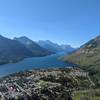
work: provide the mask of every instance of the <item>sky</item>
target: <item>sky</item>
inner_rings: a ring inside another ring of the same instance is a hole
[[[84,44],[84,43],[97,36],[100,35],[100,0],[0,0],[0,34],[6,37],[10,38],[22,36],[26,36],[35,41],[42,40],[50,40],[57,43],[62,44],[69,44],[73,46],[74,47],[78,47]]]

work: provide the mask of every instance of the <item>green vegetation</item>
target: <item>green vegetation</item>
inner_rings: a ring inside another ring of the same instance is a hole
[[[98,83],[96,84],[98,85],[100,78],[100,36],[99,36],[94,39],[90,41],[84,45],[79,49],[75,52],[66,57],[64,57],[64,60],[67,61],[74,63],[78,65],[83,69],[85,69],[85,70],[90,72],[90,74],[91,78],[95,81],[94,82]]]
[[[100,100],[100,89],[89,89],[91,90],[78,91],[74,93],[74,95],[73,99],[76,100]]]

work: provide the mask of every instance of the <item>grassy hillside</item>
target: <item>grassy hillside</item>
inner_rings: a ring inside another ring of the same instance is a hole
[[[78,91],[75,92],[73,99],[76,100],[100,100],[100,89],[89,89],[91,90]]]
[[[80,49],[73,53],[68,56],[66,56],[64,57],[64,61],[67,61],[72,62],[76,64],[80,65],[80,67],[88,71],[90,71],[90,73],[92,76],[92,78],[95,77],[94,79],[99,79],[100,81],[100,36],[96,37],[95,39],[93,39],[82,46],[81,45]]]

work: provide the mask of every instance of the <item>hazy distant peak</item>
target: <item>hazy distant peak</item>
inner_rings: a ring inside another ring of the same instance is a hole
[[[20,36],[22,37],[16,37],[13,39],[20,39],[31,40],[29,38],[25,36]]]
[[[19,38],[15,37],[14,40],[16,40],[24,44],[29,44],[34,43],[35,45],[35,42],[30,39],[29,38],[25,36],[20,36],[22,37],[17,37]]]
[[[49,40],[46,40],[47,43],[54,43]]]
[[[74,48],[69,45],[62,45],[64,44],[60,45],[56,43],[54,43],[49,40],[44,40],[46,41],[40,40],[39,39],[38,44],[44,48],[45,48],[50,51],[57,53],[58,52],[71,52],[76,49],[74,49]]]

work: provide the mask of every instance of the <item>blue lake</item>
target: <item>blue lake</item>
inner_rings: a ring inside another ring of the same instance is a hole
[[[73,66],[73,64],[62,62],[64,61],[59,60],[59,56],[60,57],[64,55],[64,53],[57,53],[59,54],[54,54],[49,56],[43,57],[37,57],[27,58],[21,61],[16,63],[12,63],[3,65],[0,65],[0,76],[3,76],[17,72],[26,70],[30,70],[40,68],[46,68],[61,67],[66,67]]]

